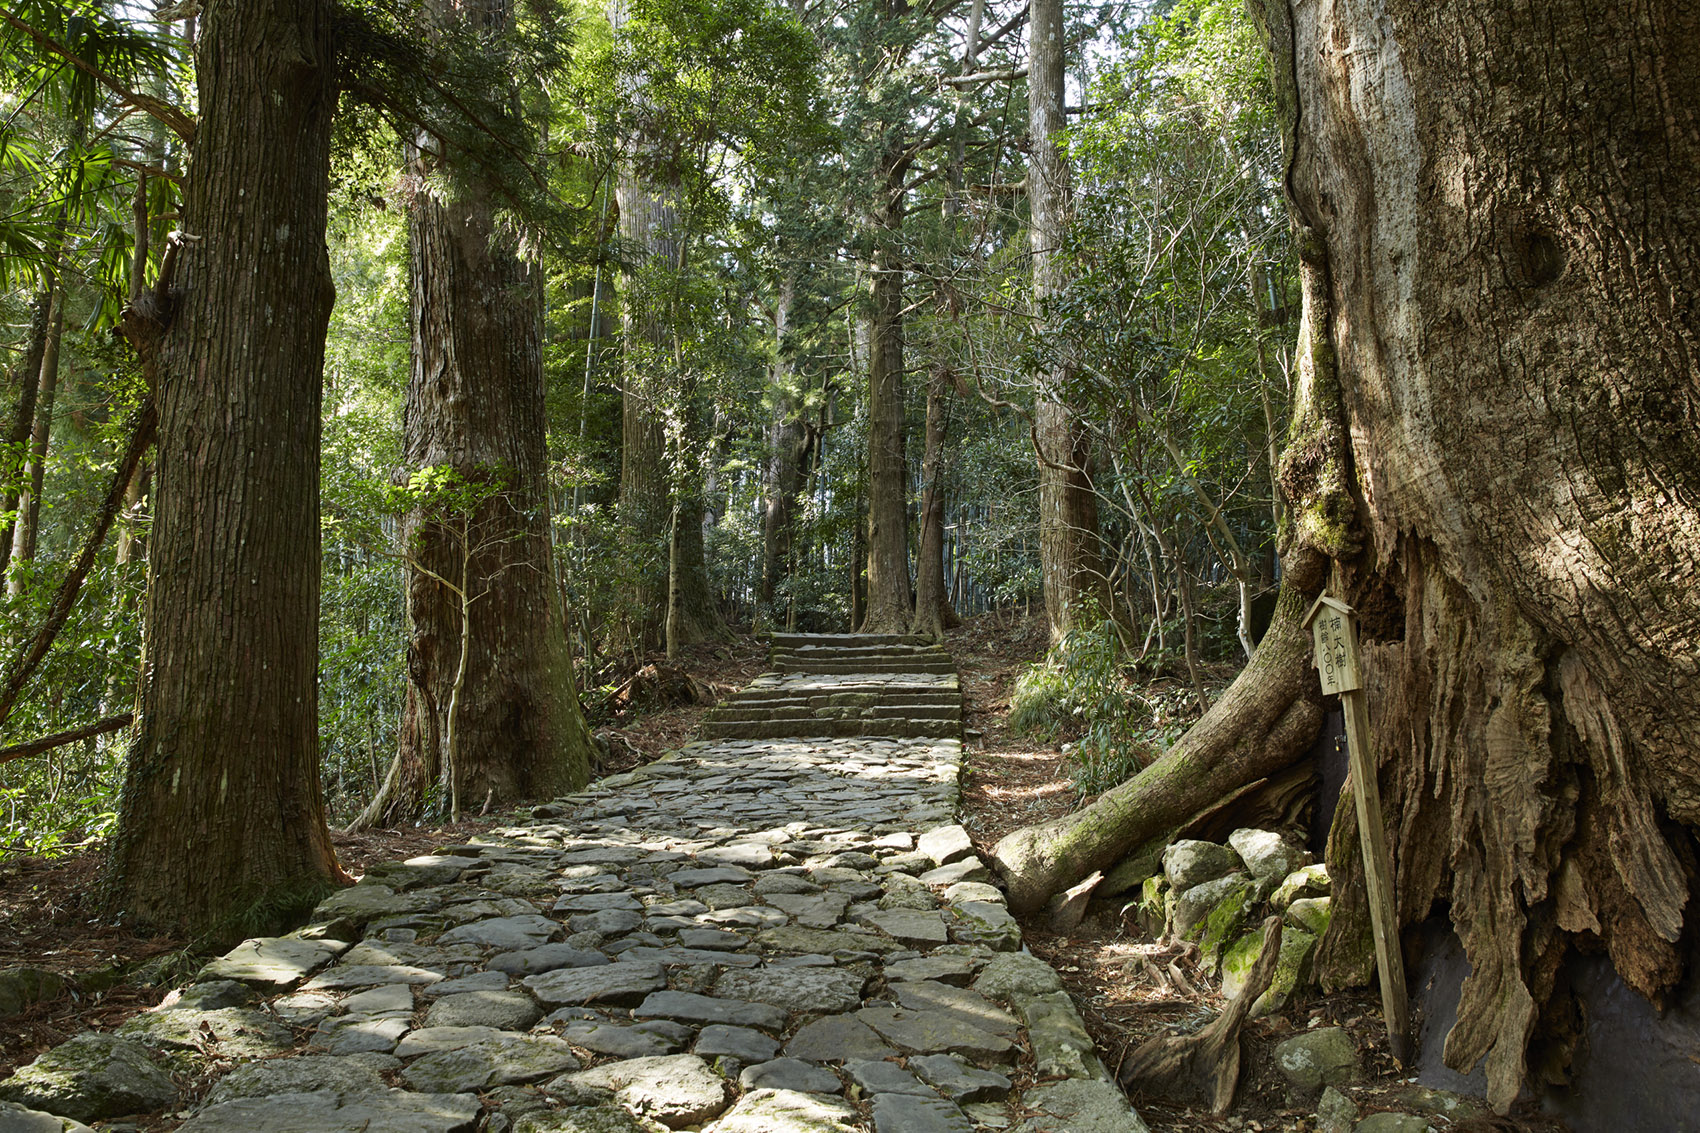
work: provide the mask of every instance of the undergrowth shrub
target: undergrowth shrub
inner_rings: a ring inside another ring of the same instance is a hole
[[[1082,796],[1098,793],[1126,780],[1150,763],[1158,749],[1152,704],[1128,679],[1124,646],[1114,622],[1107,620],[1074,629],[1044,658],[1019,676],[1011,700],[1010,725],[1044,740],[1073,737],[1063,750],[1071,756],[1075,786]]]

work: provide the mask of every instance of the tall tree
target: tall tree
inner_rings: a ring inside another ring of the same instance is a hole
[[[781,137],[809,146],[813,133],[813,46],[796,22],[761,0],[735,0],[703,6],[642,0],[613,0],[608,11],[616,32],[614,81],[618,104],[620,233],[628,249],[621,299],[624,315],[621,522],[639,580],[635,592],[645,643],[662,631],[670,654],[679,644],[729,636],[708,581],[703,543],[705,468],[711,446],[703,397],[717,365],[705,316],[713,304],[700,284],[710,269],[697,254],[707,227],[729,208],[720,174],[734,149],[748,165],[775,165]]]
[[[907,143],[908,101],[887,96],[876,110],[882,136],[877,146],[867,210],[868,272],[868,440],[867,602],[858,630],[869,633],[907,632],[914,610],[910,568],[904,382],[904,296],[907,261],[902,244],[908,174],[914,155]],[[901,52],[909,50],[903,25],[911,13],[908,0],[877,0],[881,37],[902,44]],[[881,58],[893,48],[869,53]]]
[[[917,555],[915,610],[910,632],[942,641],[945,630],[961,623],[946,589],[944,562],[945,517],[944,476],[949,409],[950,377],[943,367],[938,367],[929,380],[926,409],[920,514],[921,533]]]
[[[324,337],[333,297],[325,240],[331,122],[336,103],[333,5],[326,0],[257,0],[208,10],[198,47],[199,126],[181,219],[187,238],[177,310],[159,355],[160,457],[147,618],[150,630],[137,724],[104,882],[110,905],[129,922],[228,937],[273,927],[315,904],[340,877],[324,821],[317,732],[318,450]]]
[[[1096,499],[1092,485],[1091,448],[1086,430],[1066,400],[1072,369],[1065,349],[1038,378],[1033,435],[1039,463],[1039,538],[1045,606],[1053,644],[1059,640],[1106,592],[1099,547]],[[1029,106],[1030,157],[1026,187],[1030,207],[1033,262],[1033,302],[1042,323],[1046,301],[1063,287],[1066,270],[1065,244],[1071,187],[1067,157],[1061,145],[1065,125],[1064,86],[1065,65],[1064,8],[1063,0],[1034,0],[1030,7]]]
[[[549,529],[543,353],[543,271],[517,222],[497,219],[498,175],[444,136],[414,149],[414,195],[409,204],[412,361],[403,417],[403,462],[408,473],[450,470],[454,483],[470,487],[457,509],[427,497],[405,517],[408,685],[395,760],[382,790],[355,824],[359,825],[419,814],[431,786],[442,782],[450,808],[553,795],[580,786],[589,779],[590,739],[577,699]],[[486,62],[511,56],[509,7],[500,0],[476,0],[438,9],[439,32],[475,43]],[[508,70],[494,66],[483,80],[506,90]],[[486,89],[478,95],[494,107],[504,100]]]
[[[906,265],[900,242],[904,213],[904,181],[908,167],[900,132],[901,122],[890,126],[895,135],[882,157],[870,220],[873,249],[868,265],[870,294],[868,346],[868,443],[867,606],[858,630],[867,633],[906,633],[914,611],[910,571],[904,381],[904,328],[903,305]],[[905,7],[902,0],[888,0],[895,7]]]
[[[791,325],[796,286],[793,273],[787,271],[779,284],[773,307],[774,357],[770,370],[772,416],[767,439],[768,456],[764,471],[763,532],[763,564],[758,596],[765,615],[778,618],[776,605],[781,584],[793,572],[793,555],[801,496],[819,437],[819,429],[808,420],[806,403],[795,387],[796,378],[787,333]]]
[[[24,580],[22,566],[35,560],[40,528],[42,495],[55,405],[59,382],[60,356],[65,320],[63,290],[55,294],[48,334],[42,355],[34,415],[18,502],[6,589],[8,594],[14,596],[22,592]]]
[[[1334,420],[1305,438],[1289,469],[1345,437],[1359,548],[1343,547],[1344,597],[1358,607],[1382,797],[1396,835],[1398,917],[1407,925],[1443,909],[1462,941],[1471,966],[1444,1056],[1457,1069],[1485,1060],[1490,1099],[1503,1112],[1526,1082],[1530,1040],[1543,1033],[1563,1048],[1575,1041],[1569,997],[1555,982],[1566,955],[1603,946],[1625,983],[1656,1001],[1679,984],[1692,957],[1695,838],[1700,819],[1700,675],[1693,658],[1700,625],[1700,311],[1692,295],[1700,270],[1700,181],[1671,171],[1700,169],[1700,9],[1656,3],[1610,12],[1577,0],[1535,6],[1412,0],[1316,7],[1300,20],[1280,1],[1264,6],[1295,142],[1287,182],[1302,236],[1311,365],[1338,380]],[[1337,826],[1328,861],[1337,881],[1334,925],[1319,949],[1319,970],[1329,984],[1366,979],[1372,963],[1354,838]]]

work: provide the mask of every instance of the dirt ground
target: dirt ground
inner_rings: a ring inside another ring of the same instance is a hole
[[[0,862],[0,968],[23,965],[47,968],[73,977],[70,992],[0,1023],[0,1077],[82,1029],[108,1030],[155,1003],[201,963],[179,938],[134,936],[99,919],[94,897],[100,864],[99,850],[55,861],[16,857]],[[1059,737],[1044,744],[1008,728],[1009,699],[1019,672],[1044,654],[1046,640],[1042,618],[993,614],[975,617],[949,635],[965,694],[966,763],[963,821],[983,853],[1010,830],[1070,812],[1079,803]],[[1055,966],[1080,1007],[1102,1057],[1113,1070],[1125,1053],[1154,1034],[1192,1031],[1215,1017],[1223,1002],[1211,980],[1181,951],[1165,950],[1111,907],[1094,911],[1077,930],[1059,937],[1038,917],[1022,924],[1031,950]],[[1231,1114],[1214,1120],[1206,1112],[1149,1098],[1136,1099],[1141,1114],[1156,1133],[1301,1133],[1315,1128],[1311,1108],[1289,1106],[1270,1054],[1278,1041],[1309,1026],[1343,1025],[1356,1037],[1377,1092],[1386,1097],[1404,1083],[1387,1052],[1376,1001],[1367,991],[1297,1000],[1282,1014],[1248,1023],[1240,1089]],[[747,636],[731,644],[693,647],[672,663],[653,656],[622,694],[589,705],[598,734],[608,742],[598,773],[624,771],[688,741],[711,701],[742,685],[765,668],[766,646]],[[494,817],[449,824],[335,835],[338,858],[357,877],[371,863],[422,854],[507,820]],[[1561,1133],[1563,1125],[1536,1117],[1455,1123],[1453,1130],[1520,1130]],[[1144,973],[1141,956],[1175,960],[1188,986],[1156,986]]]

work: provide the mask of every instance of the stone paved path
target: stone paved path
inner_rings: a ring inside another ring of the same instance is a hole
[[[318,908],[312,925],[288,937],[248,941],[202,971],[192,987],[112,1034],[79,1035],[0,1085],[0,1133],[63,1129],[136,1112],[183,1113],[182,1133],[505,1133],[592,1133],[694,1128],[718,1133],[968,1133],[973,1130],[1127,1133],[1145,1128],[1108,1078],[1055,971],[1022,950],[1020,933],[956,817],[961,697],[946,653],[901,638],[778,637],[774,667],[718,713],[709,740],[535,810],[533,820],[421,858],[380,867]]]

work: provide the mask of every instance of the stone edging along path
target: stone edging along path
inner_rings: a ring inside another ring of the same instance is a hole
[[[961,766],[960,693],[944,650],[903,638],[777,636],[774,668],[718,712],[707,739],[534,811],[533,819],[425,857],[384,865],[320,905],[310,925],[287,937],[249,940],[203,969],[193,984],[111,1034],[81,1034],[0,1084],[0,1133],[68,1130],[134,1113],[182,1115],[181,1133],[632,1133],[684,1128],[722,1133],[968,1133],[973,1130],[1143,1133],[1145,1127],[1107,1075],[1056,972],[1023,950],[1019,929],[955,817]]]

